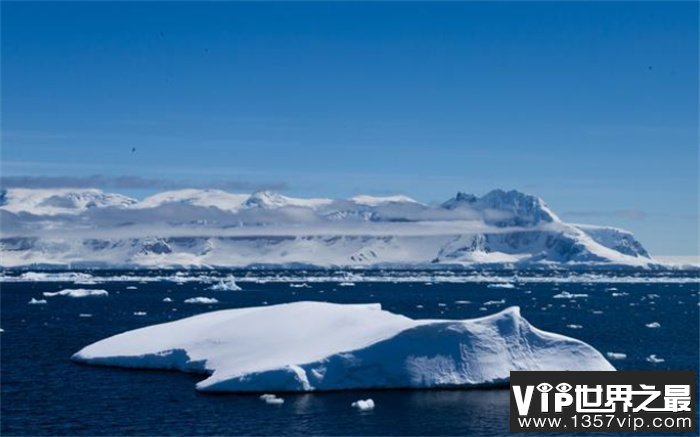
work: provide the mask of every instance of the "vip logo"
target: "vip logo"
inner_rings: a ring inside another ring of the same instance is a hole
[[[561,413],[565,407],[570,406],[574,403],[574,397],[569,393],[573,388],[571,385],[565,382],[560,383],[555,387],[548,383],[544,382],[537,385],[536,388],[540,395],[540,412],[550,412],[550,393],[554,388],[557,391],[553,395],[554,412]],[[519,415],[526,416],[529,412],[535,387],[531,385],[526,385],[524,391],[521,386],[512,386]]]
[[[570,431],[582,431],[597,429],[632,431],[650,430],[687,432],[696,430],[695,398],[696,375],[692,372],[665,371],[647,372],[553,372],[538,371],[534,372],[511,372],[511,431],[554,431],[566,428]]]

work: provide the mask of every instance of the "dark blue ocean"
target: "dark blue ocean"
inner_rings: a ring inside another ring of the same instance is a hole
[[[268,405],[252,395],[214,395],[195,392],[194,384],[204,376],[164,371],[143,371],[78,365],[69,359],[74,352],[93,342],[124,331],[218,309],[265,305],[304,300],[356,303],[380,302],[385,309],[415,318],[442,318],[459,319],[481,317],[512,305],[520,305],[523,315],[538,328],[580,338],[603,352],[625,353],[626,359],[611,362],[619,369],[651,370],[656,369],[698,370],[699,354],[698,283],[641,282],[637,283],[574,282],[570,283],[533,282],[515,284],[516,288],[490,288],[487,283],[356,282],[355,286],[342,287],[336,282],[311,283],[309,288],[291,288],[284,282],[238,282],[245,290],[237,292],[205,290],[208,285],[198,282],[177,283],[163,280],[147,282],[133,280],[82,285],[65,282],[5,282],[0,285],[1,369],[1,435],[300,435],[508,435],[508,392],[502,389],[450,391],[373,391],[294,395],[284,395],[284,405]],[[51,297],[46,305],[27,305],[30,298],[43,299],[42,294],[67,288],[106,289],[110,296],[82,298]],[[354,400],[372,398],[377,405],[373,411],[359,412],[349,406]],[[190,305],[182,301],[195,296],[215,297],[221,303],[213,305]],[[572,299],[557,299],[552,296],[565,292],[589,296]],[[651,364],[646,358],[653,354],[665,361]],[[504,300],[504,304],[489,304],[483,312],[485,302]],[[657,321],[659,329],[645,326]],[[161,301],[170,296],[172,304]]]

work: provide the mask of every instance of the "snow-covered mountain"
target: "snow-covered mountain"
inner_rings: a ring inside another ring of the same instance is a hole
[[[164,192],[139,200],[94,189],[80,190],[50,190],[10,189],[0,192],[0,264],[4,267],[29,266],[189,266],[309,265],[320,266],[440,266],[444,265],[563,266],[648,266],[657,265],[644,248],[629,232],[614,228],[564,223],[540,198],[516,191],[494,190],[480,197],[462,192],[438,206],[426,205],[405,196],[374,197],[362,195],[350,199],[294,198],[267,191],[250,194],[234,194],[219,190],[183,190]]]

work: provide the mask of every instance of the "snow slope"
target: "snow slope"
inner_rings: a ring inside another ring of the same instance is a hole
[[[249,196],[244,194],[234,194],[219,190],[210,189],[206,190],[192,189],[185,189],[183,190],[169,191],[156,194],[144,199],[135,206],[139,208],[157,208],[169,204],[180,204],[211,208],[216,208],[225,211],[236,211],[241,208]]]
[[[381,266],[474,265],[605,265],[646,267],[658,265],[631,233],[614,228],[564,223],[540,198],[516,191],[494,190],[480,197],[462,192],[438,206],[425,205],[405,196],[376,197],[361,195],[350,199],[294,198],[267,191],[245,194],[234,194],[219,190],[179,190],[156,194],[140,201],[98,190],[45,190],[11,189],[3,192],[0,203],[0,264],[4,267],[29,266],[146,267],[202,266],[243,267],[256,264],[335,266]]]
[[[127,332],[99,341],[80,350],[71,359],[83,363],[135,368],[171,369],[208,374],[207,378],[197,384],[198,390],[232,392],[299,391],[380,388],[418,388],[465,387],[505,383],[511,370],[615,370],[597,350],[581,341],[536,329],[521,316],[516,306],[493,315],[473,320],[415,320],[382,310],[379,304],[337,304],[317,302],[298,302],[271,306],[217,311]]]
[[[91,208],[128,207],[137,204],[137,200],[118,194],[105,193],[97,189],[30,189],[15,188],[0,191],[0,209],[13,213],[25,213],[37,215],[80,214]]]

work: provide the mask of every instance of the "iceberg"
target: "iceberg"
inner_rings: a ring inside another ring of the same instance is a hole
[[[506,384],[510,370],[615,370],[600,352],[579,340],[537,329],[522,317],[518,307],[511,307],[492,315],[471,320],[416,320],[383,310],[379,304],[338,304],[319,302],[296,302],[286,304],[214,311],[171,322],[149,326],[113,336],[84,347],[71,357],[76,362],[98,365],[148,369],[171,369],[208,375],[195,386],[198,390],[212,392],[302,392],[355,389],[394,388],[416,389],[439,388],[462,388]]]

